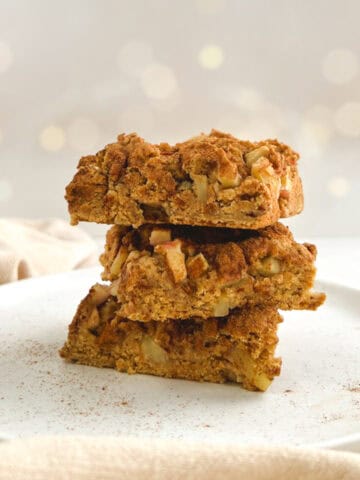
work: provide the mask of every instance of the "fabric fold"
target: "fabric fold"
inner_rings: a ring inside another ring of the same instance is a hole
[[[212,445],[163,440],[107,437],[41,437],[6,441],[0,445],[0,479],[20,480],[30,478],[34,480],[65,480],[99,480],[131,480],[237,480],[241,479],[264,480],[358,480],[360,476],[360,458],[357,454],[326,450],[289,447],[273,447],[222,445]]]
[[[95,265],[97,261],[97,246],[90,236],[79,228],[75,229],[62,220],[58,219],[34,220],[10,219],[0,219],[0,284],[11,282],[31,277],[68,271],[77,268],[81,268]]]

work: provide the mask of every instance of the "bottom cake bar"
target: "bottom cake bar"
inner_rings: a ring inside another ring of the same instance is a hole
[[[60,353],[62,357],[72,362],[99,367],[107,367],[114,368],[122,372],[149,374],[165,377],[214,382],[218,383],[231,382],[240,383],[245,389],[266,391],[274,377],[280,374],[281,359],[273,357],[277,342],[277,324],[283,320],[276,309],[256,307],[234,311],[226,317],[205,319],[168,320],[164,322],[151,321],[144,323],[123,318],[118,315],[119,305],[115,297],[111,295],[108,286],[96,284],[81,303],[69,328],[68,338]]]

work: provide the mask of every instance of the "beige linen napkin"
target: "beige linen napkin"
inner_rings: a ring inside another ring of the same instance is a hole
[[[23,480],[141,480],[299,480],[360,480],[360,458],[357,454],[332,451],[282,447],[260,447],[212,446],[204,444],[187,444],[183,442],[171,442],[162,440],[101,437],[37,437],[39,438],[6,441],[0,444],[0,479]]]
[[[88,266],[95,265],[97,260],[97,245],[82,229],[72,227],[64,221],[58,219],[32,220],[8,219],[0,219],[0,284],[10,282],[29,277],[61,272]]]

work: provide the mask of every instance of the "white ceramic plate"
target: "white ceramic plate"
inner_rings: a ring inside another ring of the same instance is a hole
[[[234,385],[204,384],[139,375],[128,376],[111,370],[67,364],[57,354],[65,339],[68,325],[79,301],[99,278],[99,268],[65,274],[24,281],[0,287],[0,423],[0,430],[4,436],[25,436],[37,434],[123,434],[142,437],[186,438],[213,442],[266,443],[284,443],[292,445],[322,445],[338,447],[360,445],[360,293],[355,290],[323,282],[317,285],[329,294],[326,304],[316,312],[285,312],[285,321],[280,327],[280,341],[278,352],[283,358],[282,374],[265,394],[247,392]]]

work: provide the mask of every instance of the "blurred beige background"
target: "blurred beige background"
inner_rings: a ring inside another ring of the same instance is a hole
[[[360,235],[358,206],[360,202],[360,56],[360,1],[228,0],[106,0],[46,1],[0,0],[0,216],[43,217],[55,216],[67,218],[66,204],[63,199],[64,187],[70,179],[81,154],[92,153],[114,140],[119,132],[135,131],[150,141],[178,141],[215,127],[249,139],[276,137],[289,143],[301,153],[301,171],[304,177],[306,208],[302,215],[287,222],[299,236],[319,236]],[[90,224],[87,231],[100,232]]]

